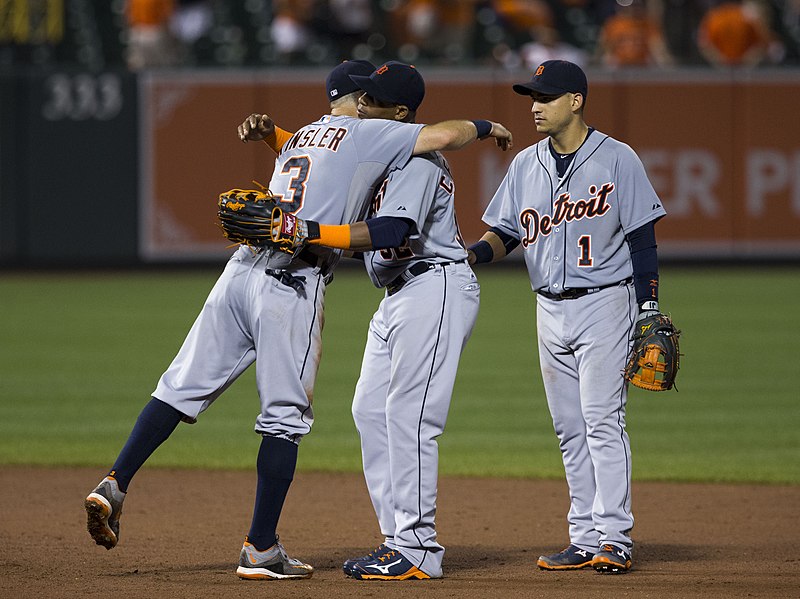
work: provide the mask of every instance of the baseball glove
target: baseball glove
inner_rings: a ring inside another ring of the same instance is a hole
[[[267,189],[263,188],[259,190],[249,189],[232,189],[219,195],[218,206],[218,219],[224,236],[235,244],[243,244],[253,248],[269,247],[293,255],[298,247],[288,239],[278,239],[273,233],[276,217],[279,223],[285,216],[279,207],[277,198]]]
[[[675,328],[670,318],[664,314],[656,312],[637,321],[632,347],[623,376],[635,386],[652,391],[664,391],[673,388],[679,365],[679,337],[681,332]]]

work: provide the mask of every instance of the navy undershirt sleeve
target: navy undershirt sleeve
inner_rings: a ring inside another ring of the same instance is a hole
[[[491,227],[489,230],[500,238],[504,246],[506,251],[506,255],[510,254],[520,243],[520,240],[506,233],[500,229],[496,227]]]
[[[658,301],[658,283],[659,279],[658,268],[657,247],[655,235],[655,222],[651,221],[634,230],[626,236],[630,249],[632,261],[634,284],[637,302],[640,306],[646,301]]]
[[[371,219],[365,221],[369,230],[372,248],[376,250],[391,248],[396,248],[402,246],[411,228],[411,223],[405,219],[396,217],[384,216]]]

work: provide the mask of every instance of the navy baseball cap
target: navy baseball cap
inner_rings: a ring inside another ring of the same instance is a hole
[[[555,96],[567,93],[580,93],[586,98],[588,90],[587,78],[583,70],[577,65],[571,62],[560,60],[549,60],[538,66],[529,82],[514,84],[512,89],[519,94],[529,96],[534,92],[549,96]]]
[[[363,91],[374,98],[387,103],[406,106],[411,110],[416,110],[422,102],[425,94],[425,85],[422,77],[414,66],[396,61],[389,61],[377,68],[369,76],[355,75],[350,76],[353,82]]]
[[[326,88],[330,102],[331,101],[360,90],[359,86],[350,79],[350,75],[370,75],[375,69],[375,65],[368,61],[364,60],[351,60],[343,62],[335,67],[328,75],[326,81]]]

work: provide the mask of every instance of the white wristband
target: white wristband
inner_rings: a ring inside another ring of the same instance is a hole
[[[640,312],[649,311],[659,311],[659,306],[657,301],[652,300],[644,302],[640,305]]]

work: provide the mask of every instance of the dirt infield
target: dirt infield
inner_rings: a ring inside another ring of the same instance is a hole
[[[637,483],[634,488],[635,532],[634,570],[625,576],[600,575],[590,570],[558,573],[539,571],[533,563],[540,553],[558,550],[567,542],[565,516],[568,500],[565,483],[550,481],[446,478],[441,481],[437,519],[441,542],[447,547],[444,580],[397,583],[359,582],[345,578],[339,569],[342,560],[370,549],[380,541],[363,481],[359,475],[298,474],[280,524],[281,537],[290,554],[316,566],[313,579],[301,581],[253,582],[239,580],[234,573],[241,543],[250,523],[255,473],[246,472],[142,470],[131,489],[123,513],[120,545],[110,552],[94,544],[86,533],[83,499],[103,473],[92,469],[33,469],[0,467],[0,598],[187,598],[259,596],[332,599],[362,597],[503,598],[507,597],[598,598],[646,597],[661,598],[800,597],[800,487]]]

